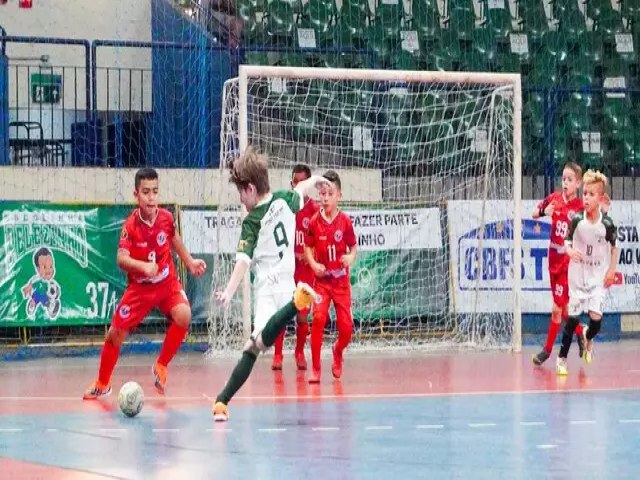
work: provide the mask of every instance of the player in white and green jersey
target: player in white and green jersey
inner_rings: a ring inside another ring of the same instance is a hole
[[[216,299],[227,307],[248,268],[252,267],[254,275],[253,292],[254,303],[253,332],[243,351],[243,355],[223,390],[216,399],[213,410],[215,420],[226,420],[228,416],[226,406],[249,376],[258,354],[273,345],[278,335],[297,314],[296,306],[292,308],[292,298],[295,288],[293,277],[295,266],[294,248],[295,214],[302,206],[303,200],[318,183],[328,183],[323,177],[315,176],[298,183],[294,191],[270,191],[267,162],[267,157],[249,147],[233,164],[230,181],[236,185],[240,194],[241,203],[247,208],[248,214],[243,221],[234,270],[225,291],[216,292]],[[304,286],[308,294],[315,295],[309,286]]]
[[[589,325],[583,329],[585,348],[583,357],[588,364],[592,361],[593,349],[593,339],[600,329],[603,312],[603,303],[608,288],[614,283],[617,260],[617,250],[616,245],[617,229],[612,219],[602,212],[599,207],[601,199],[604,194],[607,180],[603,174],[589,170],[583,177],[583,191],[584,211],[576,215],[572,220],[565,244],[570,260],[568,275],[569,293],[569,317],[566,323],[556,369],[558,374],[564,375],[568,373],[566,360],[571,343],[572,336],[581,314],[586,312],[589,317]]]

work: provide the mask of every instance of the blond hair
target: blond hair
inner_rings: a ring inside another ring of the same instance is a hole
[[[253,184],[256,188],[258,195],[268,193],[270,189],[268,171],[268,155],[257,152],[257,150],[250,146],[234,161],[231,169],[230,182],[234,184],[239,188],[246,189],[249,184]]]
[[[583,175],[583,181],[584,185],[591,184],[602,184],[602,192],[604,193],[608,184],[607,177],[599,171],[590,169]]]

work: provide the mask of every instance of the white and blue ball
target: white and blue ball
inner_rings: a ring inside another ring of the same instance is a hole
[[[121,411],[128,417],[134,417],[139,414],[143,407],[144,403],[144,393],[140,385],[135,382],[131,381],[126,383],[125,383],[119,391],[118,400]]]

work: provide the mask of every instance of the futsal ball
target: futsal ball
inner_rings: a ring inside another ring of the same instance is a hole
[[[144,394],[140,385],[135,382],[132,381],[125,383],[119,391],[118,400],[121,411],[128,417],[135,417],[142,410],[144,402]]]

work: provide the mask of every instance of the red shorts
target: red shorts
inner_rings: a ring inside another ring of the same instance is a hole
[[[560,307],[563,308],[569,304],[568,270],[561,270],[554,272],[550,271],[550,284],[554,303]]]
[[[137,327],[149,313],[152,309],[157,308],[166,316],[168,317],[171,310],[176,306],[182,304],[189,306],[189,302],[185,293],[178,279],[169,279],[159,284],[129,284],[127,287],[112,319],[111,325],[115,328],[130,330]]]
[[[339,328],[345,328],[349,326],[353,326],[352,307],[351,287],[349,283],[344,283],[332,284],[325,282],[316,282],[314,288],[319,297],[313,306],[313,323],[322,325],[324,327],[328,318],[329,310],[332,300],[336,314],[336,321]]]
[[[315,275],[312,269],[305,263],[300,262],[296,262],[294,277],[295,284],[297,285],[298,282],[303,282],[309,284],[307,285],[313,286],[315,281]],[[299,310],[300,315],[308,316],[311,309]]]

